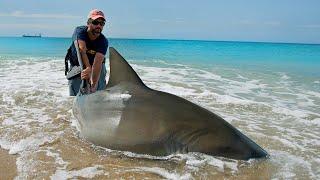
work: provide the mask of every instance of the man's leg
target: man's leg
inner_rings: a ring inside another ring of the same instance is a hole
[[[97,92],[98,90],[102,90],[106,89],[106,72],[107,74],[106,68],[104,63],[103,62],[100,75],[98,83]]]
[[[81,82],[81,78],[79,77],[77,77],[68,81],[69,87],[69,95],[72,96],[76,96],[78,93],[80,88]]]

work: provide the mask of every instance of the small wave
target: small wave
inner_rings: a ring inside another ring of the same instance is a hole
[[[16,154],[20,152],[27,151],[31,151],[36,149],[40,146],[46,143],[50,143],[54,141],[55,139],[55,137],[50,136],[43,134],[36,134],[21,140],[15,143],[11,146],[9,150],[9,154]]]
[[[190,173],[179,174],[174,172],[170,172],[167,170],[163,168],[155,167],[137,167],[137,168],[129,170],[127,170],[128,172],[137,171],[148,172],[156,174],[162,177],[167,179],[174,180],[178,179],[180,180],[189,179],[193,179]]]
[[[128,157],[135,158],[145,159],[158,160],[162,160],[178,162],[183,163],[187,166],[187,169],[194,170],[198,168],[203,167],[207,165],[209,165],[221,172],[229,171],[232,173],[236,173],[238,170],[238,166],[241,162],[241,161],[219,157],[210,156],[205,154],[201,153],[190,152],[186,154],[174,154],[166,156],[154,156],[146,154],[140,154],[127,151],[123,151],[113,150],[106,148],[98,146],[96,146],[96,148],[102,149],[108,153],[111,153],[120,155],[124,155]]]
[[[274,174],[273,172],[273,177],[275,178],[294,179],[298,177],[305,178],[311,177],[312,179],[316,179],[317,175],[315,174],[314,173],[312,169],[313,165],[308,161],[301,157],[295,156],[286,152],[280,151],[271,151],[272,156],[271,161],[275,164],[276,168]]]
[[[280,73],[281,76],[280,79],[285,80],[287,80],[291,78],[285,73]]]
[[[93,178],[96,176],[101,175],[105,175],[104,170],[102,170],[100,169],[104,167],[102,166],[97,165],[93,167],[88,167],[78,170],[69,171],[65,170],[58,169],[50,178],[53,180],[56,180],[67,179],[79,177],[84,178]]]

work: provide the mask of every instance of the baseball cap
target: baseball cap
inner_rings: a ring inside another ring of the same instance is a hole
[[[100,18],[103,18],[105,20],[104,14],[101,10],[95,9],[94,9],[90,11],[88,17],[89,18],[91,18],[93,20]]]

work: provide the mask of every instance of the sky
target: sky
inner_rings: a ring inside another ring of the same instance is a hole
[[[71,37],[74,29],[77,26],[86,24],[87,16],[90,10],[96,8],[101,10],[105,13],[107,20],[103,33],[110,38],[177,39],[215,40],[220,41],[244,41],[267,42],[310,43],[315,43],[320,44],[320,0],[218,0],[124,0],[56,0],[52,1],[38,0],[0,0],[0,36],[20,36],[23,34],[32,34],[41,33],[45,36],[54,37]]]

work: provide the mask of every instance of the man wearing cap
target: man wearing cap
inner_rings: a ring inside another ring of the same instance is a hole
[[[80,26],[75,28],[72,38],[73,41],[77,39],[78,41],[80,53],[83,63],[85,69],[81,72],[81,76],[69,80],[69,86],[70,96],[76,96],[79,90],[81,82],[81,79],[85,79],[89,81],[91,86],[90,92],[94,92],[98,90],[102,90],[106,88],[106,68],[104,64],[106,54],[108,46],[108,41],[102,33],[103,28],[105,24],[105,17],[103,12],[97,9],[95,9],[89,12],[87,23],[87,26]],[[73,48],[71,45],[71,51],[73,55],[76,51],[73,44]]]

